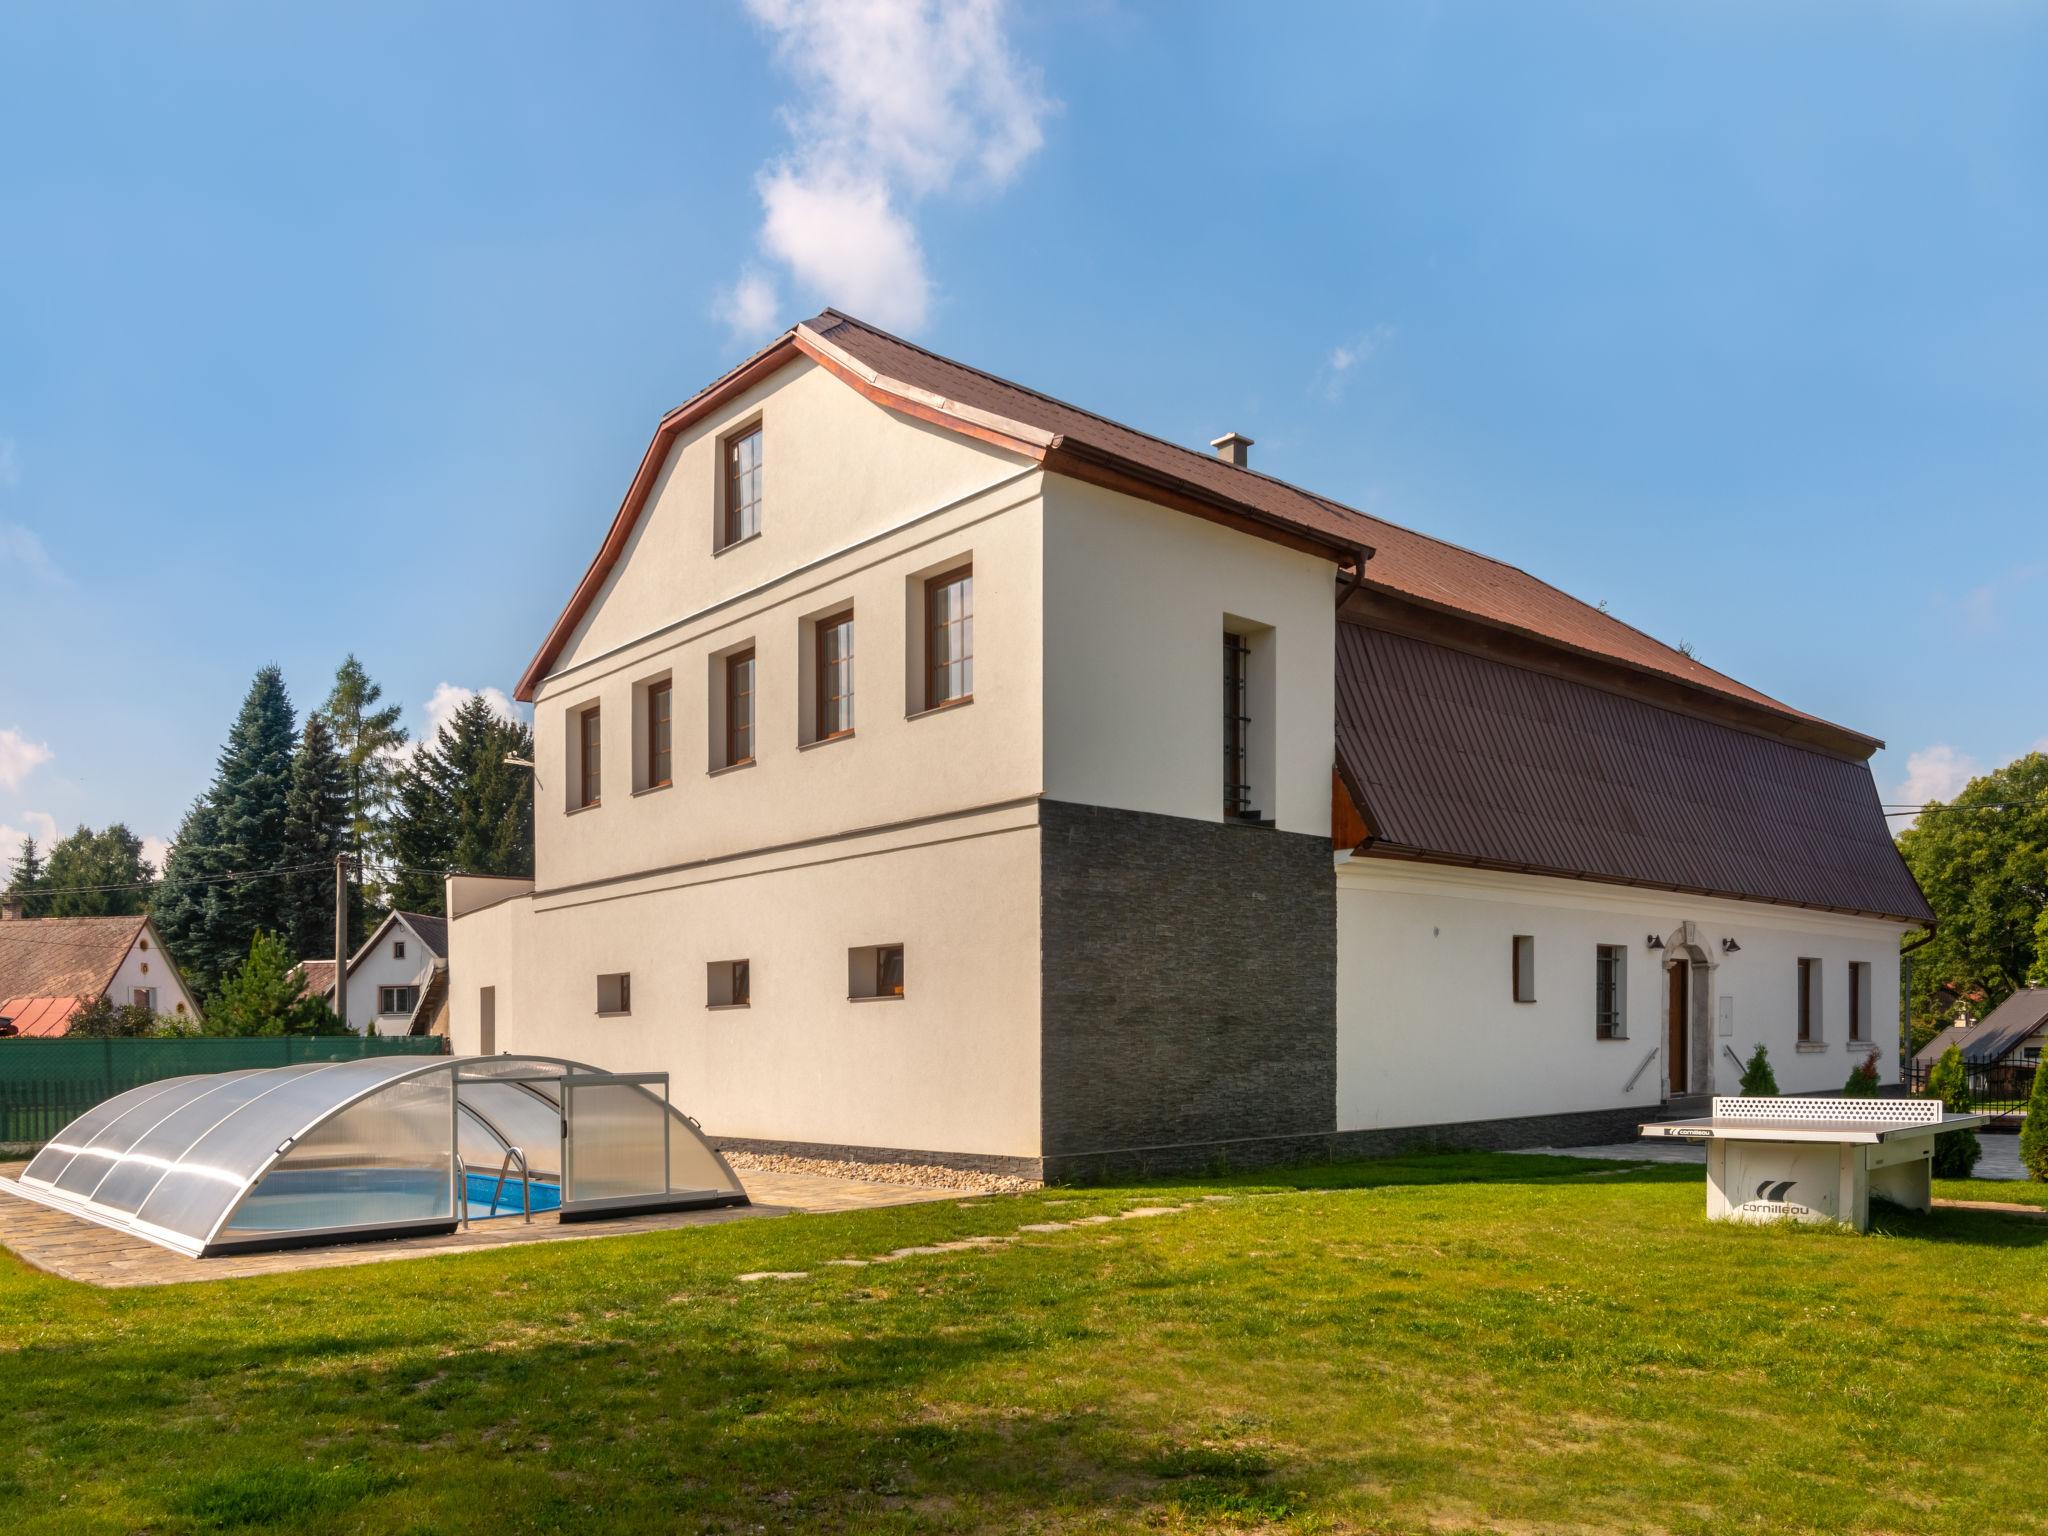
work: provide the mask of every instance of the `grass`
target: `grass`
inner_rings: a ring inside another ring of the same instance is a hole
[[[6,1532],[1011,1531],[2015,1532],[2048,1530],[2038,1456],[2048,1358],[2048,1222],[1992,1213],[1887,1214],[1876,1233],[1707,1225],[1698,1169],[1475,1155],[1391,1160],[1133,1189],[1053,1191],[141,1291],[103,1292],[0,1263],[0,1522]],[[1185,1209],[854,1269],[826,1261],[1185,1201]],[[1959,1198],[2009,1198],[2018,1186],[1968,1184]],[[738,1282],[752,1271],[805,1271],[805,1279]]]

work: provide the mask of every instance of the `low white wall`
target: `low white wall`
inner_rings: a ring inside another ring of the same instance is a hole
[[[714,1135],[1030,1157],[1039,1154],[1039,999],[1038,838],[1033,805],[1006,812],[948,819],[908,832],[844,839],[784,855],[711,863],[681,874],[488,906],[450,924],[451,1035],[458,1054],[478,1050],[480,989],[494,986],[497,1050],[562,1056],[620,1070],[667,1070],[673,1101]],[[848,948],[888,942],[906,946],[906,991],[899,1001],[848,1000]],[[752,1006],[742,1009],[707,1008],[707,964],[741,958],[751,961]],[[596,1016],[596,976],[621,971],[631,974],[631,1017]]]
[[[1628,1106],[1657,1107],[1664,1083],[1662,1054],[1624,1087],[1666,1036],[1665,954],[1646,947],[1649,933],[1667,937],[1692,921],[1708,957],[1707,988],[1713,1066],[1694,1092],[1736,1092],[1739,1067],[1759,1041],[1768,1046],[1781,1092],[1836,1091],[1874,1044],[1885,1082],[1898,1076],[1898,923],[1529,876],[1483,872],[1353,857],[1338,869],[1338,1125],[1340,1130],[1426,1125]],[[1594,1000],[1596,945],[1623,945],[1627,958],[1627,1039],[1597,1039]],[[1797,960],[1804,955],[1823,962],[1822,1042],[1810,1050],[1797,1043]],[[1845,994],[1850,961],[1871,964],[1869,1045],[1849,1046]],[[1512,1001],[1511,944],[1517,933],[1536,938],[1536,1002]],[[1723,938],[1736,940],[1738,953],[1722,953]],[[1724,1001],[1732,1032],[1721,1035]]]

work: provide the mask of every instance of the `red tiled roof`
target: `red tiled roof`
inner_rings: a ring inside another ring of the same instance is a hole
[[[1934,917],[1890,836],[1868,765],[1569,679],[1351,622],[1337,624],[1337,746],[1341,770],[1371,832],[1367,851],[1928,922]]]
[[[299,996],[325,996],[332,992],[336,966],[333,958],[301,960],[296,967],[300,977]]]
[[[72,1017],[83,1005],[77,997],[33,997],[23,996],[0,1001],[0,1018],[10,1021],[17,1035],[26,1038],[33,1037],[52,1038],[68,1034]]]

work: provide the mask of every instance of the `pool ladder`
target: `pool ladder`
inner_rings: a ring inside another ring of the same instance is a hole
[[[530,1170],[524,1151],[517,1147],[508,1147],[489,1204],[494,1216],[511,1167],[516,1160],[521,1176],[522,1207],[524,1223],[532,1224]],[[468,1229],[471,1221],[468,1196],[468,1168],[458,1153],[456,1160],[461,1207],[460,1225]]]

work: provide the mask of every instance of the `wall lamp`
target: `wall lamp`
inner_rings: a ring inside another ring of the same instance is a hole
[[[1647,947],[1652,950],[1661,950],[1665,947],[1664,942],[1660,937],[1654,934],[1649,934],[1646,941]]]
[[[1741,947],[1734,938],[1724,938],[1721,942],[1721,949],[1724,954],[1733,954],[1739,952]]]

